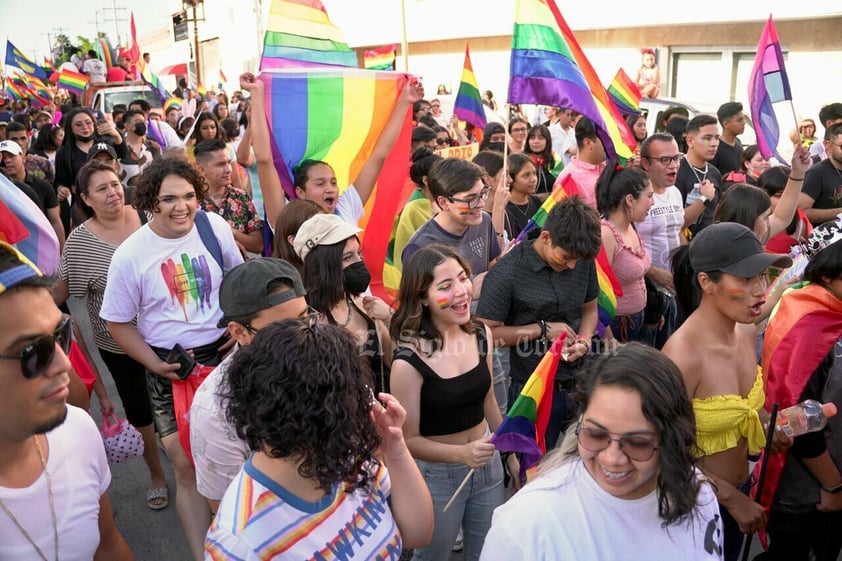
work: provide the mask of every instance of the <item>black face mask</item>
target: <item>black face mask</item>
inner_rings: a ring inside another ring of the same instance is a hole
[[[143,136],[145,135],[147,131],[147,127],[145,123],[141,122],[134,124],[134,128],[133,130],[135,135],[139,136]]]
[[[504,150],[504,142],[490,142],[486,145],[488,150],[503,152]]]
[[[344,276],[344,289],[347,293],[354,294],[359,294],[364,292],[368,287],[371,280],[371,276],[364,262],[360,261],[350,265],[343,270]]]
[[[76,135],[76,140],[80,142],[88,142],[94,140],[94,135],[86,136],[84,136]]]

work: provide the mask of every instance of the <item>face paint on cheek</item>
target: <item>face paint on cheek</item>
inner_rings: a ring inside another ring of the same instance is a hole
[[[733,300],[742,300],[746,299],[746,295],[744,290],[740,289],[727,289],[725,292],[728,297]]]
[[[441,309],[445,309],[449,307],[451,303],[451,300],[447,297],[440,297],[436,302],[437,306]]]
[[[459,215],[466,215],[471,214],[473,209],[472,209],[468,206],[464,206],[460,205],[458,206],[454,205],[454,210],[456,210]]]

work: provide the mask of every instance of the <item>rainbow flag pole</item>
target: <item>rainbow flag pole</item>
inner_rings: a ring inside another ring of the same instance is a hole
[[[521,474],[536,464],[546,452],[545,434],[552,406],[554,378],[567,334],[563,331],[554,341],[529,378],[501,424],[496,429],[490,440],[501,451],[516,452],[522,454]],[[446,512],[473,474],[476,469],[472,467],[442,510]]]
[[[462,120],[472,124],[479,129],[483,129],[487,123],[481,97],[478,89],[478,85],[473,70],[469,52],[469,47],[466,43],[464,62],[460,85],[457,94],[454,106],[454,113]]]

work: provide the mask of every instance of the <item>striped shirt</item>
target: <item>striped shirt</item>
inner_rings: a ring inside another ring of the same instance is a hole
[[[104,321],[99,317],[110,264],[117,247],[99,238],[88,229],[85,222],[70,232],[63,249],[58,276],[68,284],[70,295],[85,299],[95,344],[100,348],[114,353],[125,354],[111,336]]]
[[[332,492],[316,502],[308,502],[297,497],[256,469],[250,458],[226,491],[205,542],[205,561],[283,559],[324,561],[343,560],[399,560],[403,543],[389,506],[390,482],[387,468],[380,463],[369,491],[359,490],[347,494],[339,485]]]

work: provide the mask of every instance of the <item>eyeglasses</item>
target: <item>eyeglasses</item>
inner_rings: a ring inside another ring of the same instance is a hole
[[[489,186],[485,185],[479,194],[471,196],[465,199],[461,199],[453,197],[447,197],[449,201],[465,204],[472,209],[478,208],[489,196],[491,189]]]
[[[659,449],[654,440],[638,434],[616,435],[602,429],[579,426],[576,429],[577,441],[584,449],[593,452],[599,452],[608,448],[611,442],[618,442],[621,451],[630,459],[636,461],[646,461],[652,458],[655,452]],[[611,438],[617,436],[620,438]]]
[[[294,319],[307,323],[308,328],[311,328],[320,323],[322,315],[321,313],[311,306],[308,306],[303,314]],[[253,335],[259,331],[252,326],[250,322],[241,325]]]
[[[667,166],[671,163],[678,165],[684,154],[680,153],[674,156],[654,157],[643,156],[644,158],[650,161],[655,161],[659,162],[662,166]]]
[[[449,144],[449,140],[448,139],[438,138],[436,140],[436,144],[439,145],[445,145]]]
[[[516,128],[512,128],[510,132],[513,133],[523,133],[527,132],[528,129],[525,127],[514,127]]]
[[[22,373],[25,379],[32,379],[43,375],[53,360],[57,342],[66,355],[70,350],[72,335],[72,325],[70,316],[64,316],[53,334],[41,336],[23,348],[19,354],[14,356],[0,355],[0,359],[20,360]]]

